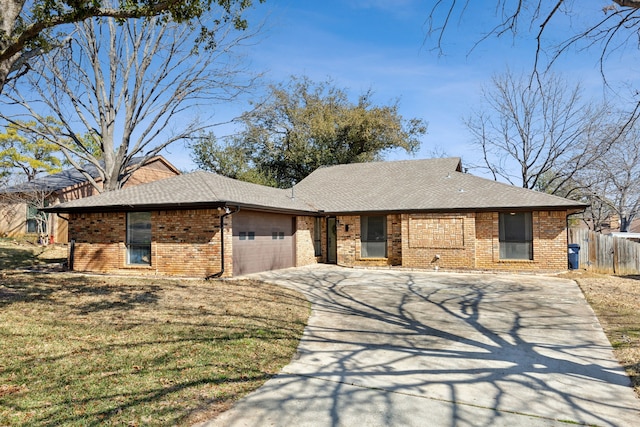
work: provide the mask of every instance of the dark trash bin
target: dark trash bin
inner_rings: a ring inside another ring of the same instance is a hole
[[[578,269],[579,269],[579,257],[580,245],[578,244],[569,244],[568,247],[568,259],[569,269],[573,270]]]

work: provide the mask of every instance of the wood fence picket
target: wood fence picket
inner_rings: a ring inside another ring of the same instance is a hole
[[[569,243],[574,243],[580,245],[579,258],[579,267],[596,273],[622,275],[635,275],[640,274],[640,244],[621,237],[609,235],[605,235],[584,229],[579,229],[569,228]]]

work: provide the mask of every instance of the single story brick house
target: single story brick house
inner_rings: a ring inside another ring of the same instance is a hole
[[[74,168],[70,168],[59,172],[35,179],[35,180],[0,190],[0,236],[11,237],[20,237],[38,234],[37,217],[45,214],[32,205],[43,205],[52,206],[69,201],[94,195],[99,193],[81,172]],[[174,176],[179,175],[178,169],[161,156],[154,156],[140,166],[140,158],[134,158],[129,167],[136,169],[124,185],[124,188]],[[45,225],[45,233],[53,243],[68,243],[68,235],[67,218],[59,216],[45,216],[39,221]],[[97,168],[92,165],[87,165],[86,170],[96,181],[101,186],[101,182]]]
[[[584,210],[586,204],[481,178],[462,172],[460,158],[435,159],[351,164],[320,168],[290,189],[277,189],[244,182],[201,171],[73,201],[49,208],[53,212],[68,213],[71,240],[70,263],[75,270],[134,274],[230,277],[254,272],[319,263],[333,263],[344,266],[395,266],[421,268],[528,271],[561,271],[567,269],[567,216]]]

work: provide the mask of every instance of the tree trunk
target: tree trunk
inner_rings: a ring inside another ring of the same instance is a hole
[[[13,34],[15,23],[22,10],[26,0],[0,0],[0,9],[3,11],[0,14],[0,33],[4,39],[9,39]],[[21,52],[18,52],[8,58],[3,58],[0,62],[0,93],[2,93],[2,89],[6,83],[7,79],[15,64],[21,56]],[[8,45],[7,42],[0,41],[0,53],[4,52]]]

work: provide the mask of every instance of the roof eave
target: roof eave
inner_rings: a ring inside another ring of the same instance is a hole
[[[223,207],[227,204],[224,202],[194,202],[196,203],[148,204],[119,204],[99,206],[76,206],[66,207],[62,205],[51,206],[41,209],[43,211],[57,213],[77,213],[114,212],[137,211],[146,211],[155,210],[155,211],[166,210],[202,209]]]
[[[508,211],[512,212],[525,211],[554,211],[581,210],[587,208],[588,204],[560,205],[522,206],[517,207],[511,206],[476,207],[463,208],[457,207],[404,209],[363,209],[341,210],[323,210],[276,207],[254,204],[240,203],[229,201],[216,201],[214,202],[176,203],[168,204],[141,204],[137,205],[125,204],[100,206],[66,207],[60,205],[43,208],[43,211],[57,213],[108,212],[163,210],[208,209],[229,206],[236,206],[242,209],[278,213],[331,216],[336,215],[358,215],[382,213],[389,214],[415,213],[488,212]]]
[[[385,214],[420,213],[447,213],[458,212],[462,213],[481,212],[513,212],[536,211],[560,211],[583,210],[589,205],[583,204],[570,205],[560,206],[556,205],[526,206],[515,207],[511,206],[477,207],[462,208],[458,207],[428,208],[402,209],[385,209],[373,210],[369,209],[351,210],[320,210],[315,212],[324,216],[347,215]]]
[[[215,209],[228,206],[237,207],[247,210],[258,210],[264,212],[280,213],[314,215],[318,212],[311,209],[307,210],[296,208],[291,208],[273,207],[255,204],[239,203],[231,201],[214,201],[210,202],[177,203],[167,204],[160,203],[154,204],[136,204],[138,205],[125,204],[98,206],[65,207],[58,205],[41,209],[44,211],[56,213],[85,213],[108,212],[154,211],[182,210],[195,209]]]

